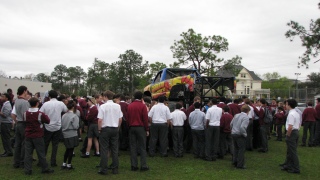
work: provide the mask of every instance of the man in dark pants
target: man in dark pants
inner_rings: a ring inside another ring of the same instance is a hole
[[[316,146],[320,145],[320,98],[317,98],[316,100],[317,104],[315,108],[317,115],[316,123],[315,128],[315,132],[314,143],[313,141],[314,146]]]
[[[51,167],[53,167],[57,166],[56,159],[58,148],[59,142],[61,135],[61,113],[63,112],[67,112],[68,109],[67,109],[66,105],[62,102],[57,100],[58,93],[54,90],[50,90],[49,92],[49,96],[50,100],[43,104],[40,110],[40,111],[45,113],[50,119],[50,124],[45,124],[44,134],[45,148],[45,153],[47,154],[50,142],[52,142],[51,163]]]
[[[250,111],[248,113],[249,120],[249,124],[247,128],[247,132],[246,145],[246,150],[251,151],[253,150],[252,137],[253,139],[253,120],[255,116],[254,109],[251,105],[251,102],[247,97],[244,101],[244,103],[248,105],[250,109]]]
[[[176,107],[175,111],[171,113],[171,117],[172,117],[170,121],[170,126],[172,130],[172,136],[174,155],[176,157],[183,157],[183,142],[184,130],[183,128],[184,122],[186,119],[186,114],[182,111],[180,110],[182,107],[180,103],[176,103]]]
[[[185,121],[184,126],[184,134],[185,148],[184,148],[187,153],[190,153],[191,149],[193,145],[192,145],[193,143],[193,139],[190,124],[189,126],[189,121]],[[189,117],[190,113],[194,111],[195,109],[194,104],[197,102],[201,103],[201,98],[199,96],[195,96],[193,102],[193,104],[189,106],[187,110],[186,111],[187,118]]]
[[[1,131],[1,135],[2,143],[5,151],[2,155],[1,153],[1,157],[4,157],[13,156],[10,140],[11,135],[10,134],[10,130],[12,126],[12,120],[11,115],[12,107],[9,100],[10,100],[10,95],[7,93],[5,93],[1,95],[0,101],[4,102],[3,103],[3,105],[0,109],[0,115]]]
[[[161,95],[158,99],[158,104],[154,105],[151,109],[148,114],[149,119],[152,123],[150,128],[151,138],[150,136],[149,151],[149,156],[152,157],[155,155],[156,144],[158,139],[159,139],[160,145],[160,151],[161,157],[166,157],[168,156],[167,152],[168,142],[168,133],[169,121],[171,117],[170,111],[168,107],[164,105],[164,102],[166,97]]]
[[[100,169],[98,174],[105,175],[107,174],[108,164],[108,152],[111,148],[112,164],[112,174],[118,174],[118,170],[119,162],[118,158],[119,146],[119,130],[122,120],[123,114],[122,114],[120,105],[115,103],[112,101],[114,93],[108,90],[103,95],[106,103],[100,106],[98,114],[98,130],[100,134],[99,136],[101,160],[100,161]]]
[[[129,131],[127,123],[128,116],[127,115],[128,103],[124,101],[127,100],[123,94],[120,95],[120,100],[119,105],[121,106],[121,110],[123,114],[123,117],[121,127],[120,145],[120,149],[123,150],[127,150],[129,147]]]
[[[219,147],[220,125],[220,121],[222,114],[222,109],[216,106],[218,102],[216,98],[211,99],[213,106],[207,110],[206,116],[207,124],[206,122],[207,130],[206,128],[205,147],[205,160],[210,161],[214,161],[216,160]]]
[[[292,99],[288,99],[286,103],[286,108],[289,112],[287,119],[286,126],[287,133],[286,136],[287,151],[285,164],[281,164],[283,166],[281,170],[287,171],[289,173],[300,173],[299,158],[298,160],[297,149],[298,143],[299,133],[301,118],[297,111],[294,109],[297,105],[297,104],[296,100]]]
[[[260,130],[259,117],[259,113],[261,106],[261,104],[259,100],[257,101],[255,106],[253,105],[253,101],[252,103],[255,115],[253,121],[253,136],[252,141],[253,149],[258,149],[256,148],[260,147],[261,142],[260,139]]]
[[[265,113],[265,109],[268,108],[267,105],[267,103],[265,99],[261,99],[260,101],[262,106],[261,107],[259,112],[259,116],[260,132],[261,145],[261,149],[259,149],[259,152],[266,153],[268,150],[268,133],[270,129],[269,130],[269,125],[264,122]]]
[[[27,87],[25,86],[20,86],[17,91],[18,99],[15,100],[15,103],[14,108],[12,112],[12,118],[16,123],[15,137],[14,154],[14,168],[17,168],[25,166],[24,165],[25,147],[24,143],[25,139],[25,131],[26,125],[24,120],[23,122],[23,114],[29,109],[30,105],[26,99],[28,94]]]
[[[303,112],[302,117],[303,131],[302,146],[306,146],[307,134],[309,130],[310,137],[309,135],[309,137],[308,146],[311,147],[313,146],[313,140],[314,136],[315,124],[317,116],[316,110],[312,107],[312,102],[308,102],[308,106]]]
[[[247,132],[246,130],[249,123],[249,119],[248,114],[251,108],[247,105],[243,105],[241,108],[241,112],[240,114],[236,114],[230,124],[231,130],[231,134],[233,138],[234,146],[234,152],[232,164],[237,168],[240,169],[245,169],[244,162],[244,155],[246,147],[246,140]]]
[[[149,136],[148,115],[147,109],[145,104],[142,103],[142,99],[143,93],[139,91],[138,91],[134,93],[134,98],[135,100],[130,104],[129,104],[127,112],[128,114],[127,125],[129,126],[130,148],[131,170],[133,171],[137,171],[138,169],[138,161],[137,157],[139,151],[140,154],[141,163],[140,170],[142,171],[146,171],[150,169],[147,165],[146,160],[146,137]]]

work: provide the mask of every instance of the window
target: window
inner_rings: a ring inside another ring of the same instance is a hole
[[[244,73],[243,73],[239,75],[243,78],[246,78],[246,74]]]
[[[250,92],[249,87],[248,85],[247,88],[247,94],[251,94],[248,92]]]
[[[251,90],[253,86],[253,83],[251,83]]]

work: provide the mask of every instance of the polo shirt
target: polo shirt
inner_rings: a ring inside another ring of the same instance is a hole
[[[172,116],[171,120],[170,120],[173,126],[183,126],[184,124],[185,119],[186,121],[186,114],[182,111],[178,109],[177,109],[171,113],[171,118]]]
[[[294,109],[291,109],[289,112],[288,116],[287,117],[286,126],[286,130],[288,130],[289,125],[293,125],[293,130],[299,130],[300,128],[300,116],[298,112]]]
[[[122,113],[120,105],[115,103],[111,100],[108,100],[107,102],[99,107],[98,114],[98,119],[102,119],[102,123],[101,127],[103,128],[108,127],[119,127],[119,119],[123,117],[123,113]]]
[[[220,121],[222,114],[222,108],[217,107],[217,105],[214,105],[210,108],[209,108],[206,114],[206,118],[209,122],[209,126],[220,126]]]
[[[167,120],[171,119],[171,116],[169,108],[162,103],[157,103],[159,104],[154,105],[151,109],[148,114],[148,117],[152,118],[152,123],[167,123]]]

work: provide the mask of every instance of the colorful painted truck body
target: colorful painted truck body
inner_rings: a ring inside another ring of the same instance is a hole
[[[149,86],[144,87],[144,94],[148,96],[152,97],[153,100],[157,100],[160,95],[165,95],[169,101],[175,101],[182,100],[188,103],[193,100],[193,96],[199,96],[203,98],[210,96],[223,96],[228,91],[232,92],[235,86],[234,84],[235,80],[234,77],[213,77],[201,76],[196,69],[172,68],[165,68],[159,71]]]

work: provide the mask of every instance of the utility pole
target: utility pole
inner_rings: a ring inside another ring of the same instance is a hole
[[[298,102],[299,97],[298,90],[298,76],[302,74],[300,73],[295,73],[296,77],[297,75],[296,82],[296,96],[295,98]]]

